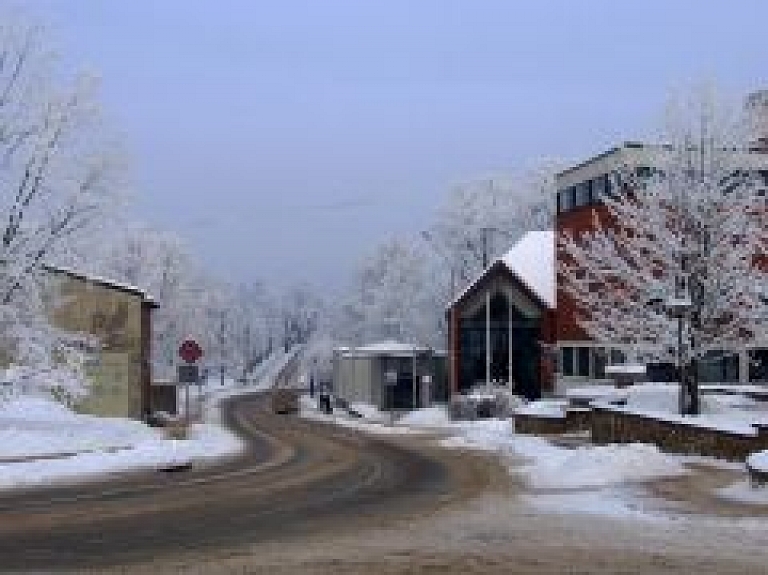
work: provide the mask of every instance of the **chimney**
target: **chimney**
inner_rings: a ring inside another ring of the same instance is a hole
[[[747,113],[750,151],[764,153],[768,153],[768,90],[759,90],[749,94],[746,99],[745,104],[745,109]]]

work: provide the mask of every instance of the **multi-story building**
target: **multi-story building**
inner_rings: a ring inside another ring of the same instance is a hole
[[[627,142],[559,173],[556,178],[557,191],[555,227],[559,239],[566,234],[577,237],[606,223],[607,212],[600,199],[606,194],[616,193],[616,174],[631,172],[639,180],[652,174],[655,168],[654,164],[665,149],[634,142]],[[577,305],[558,280],[557,291],[556,334],[558,358],[556,380],[558,390],[605,378],[605,363],[621,363],[633,351],[626,346],[593,342],[579,325]],[[729,350],[715,360],[702,363],[700,376],[703,381],[742,382],[768,379],[768,350],[756,343],[748,348]],[[758,172],[765,178],[768,174],[768,157],[763,146],[756,146],[749,151],[735,153],[733,163],[741,169]],[[556,268],[559,276],[565,261],[563,250],[558,248]]]

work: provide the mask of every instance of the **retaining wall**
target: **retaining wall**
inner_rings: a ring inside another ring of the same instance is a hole
[[[591,413],[591,438],[593,443],[598,444],[639,442],[657,445],[661,450],[669,453],[692,454],[716,457],[736,461],[744,461],[750,453],[768,449],[768,434],[766,428],[756,428],[755,433],[751,434],[715,429],[684,423],[657,419],[650,416],[595,406]]]

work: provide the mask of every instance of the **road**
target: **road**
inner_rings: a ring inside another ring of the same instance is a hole
[[[329,529],[340,533],[417,514],[422,516],[467,496],[467,489],[492,480],[492,465],[479,465],[471,472],[456,473],[445,461],[411,448],[330,425],[302,420],[296,416],[271,414],[265,394],[255,394],[225,401],[222,406],[223,420],[245,440],[248,448],[241,457],[213,466],[173,472],[147,472],[116,476],[105,482],[0,495],[0,557],[2,570],[95,569],[146,564],[160,559],[291,538]]]

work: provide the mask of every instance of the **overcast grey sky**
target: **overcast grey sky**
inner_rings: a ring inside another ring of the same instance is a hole
[[[133,160],[138,216],[159,227],[179,231],[210,268],[235,281],[261,278],[276,285],[305,280],[322,287],[342,286],[358,260],[390,234],[423,230],[452,184],[526,165],[539,157],[580,159],[651,130],[670,88],[710,78],[734,95],[768,85],[765,40],[768,3],[757,1],[645,0],[641,2],[468,0],[297,1],[217,0],[19,0],[51,27],[58,50],[81,68],[98,71],[103,80],[103,100],[112,123],[123,132]]]

